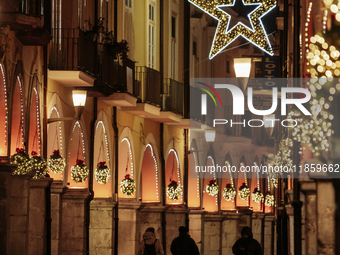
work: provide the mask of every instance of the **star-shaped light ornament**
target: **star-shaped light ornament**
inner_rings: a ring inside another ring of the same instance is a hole
[[[211,49],[209,59],[213,58],[236,39],[237,39],[240,35],[268,54],[273,56],[273,51],[272,49],[261,19],[264,16],[276,6],[276,0],[242,0],[244,6],[251,5],[257,7],[247,15],[252,27],[250,27],[238,21],[237,24],[229,27],[231,16],[221,8],[228,7],[234,7],[236,0],[190,0],[188,1],[214,18],[218,20],[218,24]]]

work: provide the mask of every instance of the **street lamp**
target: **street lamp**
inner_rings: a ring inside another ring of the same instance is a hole
[[[73,117],[55,118],[49,118],[48,120],[48,124],[51,123],[59,121],[74,120],[80,120],[80,118],[84,109],[84,108],[86,101],[87,95],[87,91],[83,90],[73,90],[72,93],[73,103],[75,111],[75,116]]]
[[[251,58],[234,58],[234,66],[236,78],[243,78],[239,80],[239,83],[240,87],[242,90],[244,92],[247,86],[249,75],[250,77],[251,63]]]
[[[205,136],[206,142],[214,142],[215,140],[216,133],[215,130],[206,130],[205,132]]]

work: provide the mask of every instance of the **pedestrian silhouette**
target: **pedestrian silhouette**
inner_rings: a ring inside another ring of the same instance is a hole
[[[261,255],[262,251],[261,246],[258,241],[253,238],[252,230],[248,227],[244,227],[241,232],[242,238],[236,241],[232,248],[233,253],[236,255]]]
[[[188,228],[182,226],[180,227],[179,228],[179,236],[175,238],[172,242],[171,247],[171,253],[174,255],[199,255],[199,251],[197,246],[195,242],[190,236],[188,233]]]
[[[139,247],[138,248],[137,255],[164,255],[164,251],[162,246],[160,240],[155,237],[155,229],[152,227],[149,228],[148,227],[143,235],[143,239],[140,243]]]

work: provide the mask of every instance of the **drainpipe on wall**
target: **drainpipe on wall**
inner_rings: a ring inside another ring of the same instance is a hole
[[[163,138],[164,134],[164,124],[162,123],[160,123],[160,155],[162,168],[162,176],[161,174],[162,179],[162,183],[161,188],[162,186],[162,191],[161,193],[162,195],[163,204],[166,208],[166,194],[165,189],[166,185],[165,174],[165,169],[164,150],[164,142]],[[166,255],[166,210],[165,208],[162,212],[162,223],[161,221],[162,227],[162,244],[164,248],[164,254]]]
[[[94,141],[95,125],[97,118],[97,99],[95,96],[93,103],[93,119],[91,122],[91,129],[90,150],[90,160],[89,165],[90,163],[89,170],[89,196],[86,198],[85,203],[85,228],[86,234],[85,232],[86,238],[86,254],[90,254],[90,247],[89,249],[90,237],[89,233],[90,225],[90,204],[94,197],[93,184],[93,176],[94,166],[93,168],[94,162]]]
[[[114,255],[118,255],[118,228],[119,224],[118,209],[118,189],[119,185],[118,180],[118,135],[117,116],[117,108],[113,106],[113,118],[112,116],[113,121],[112,126],[113,126],[114,134],[114,141],[115,161],[115,200],[116,204],[114,208],[114,221],[115,225],[114,234]]]
[[[185,139],[184,146],[184,185],[183,189],[184,203],[185,207],[188,208],[188,185],[189,171],[188,166],[189,164],[188,159],[189,155],[188,150],[188,129],[184,129],[184,141]],[[188,209],[185,214],[185,225],[189,230],[189,214]]]

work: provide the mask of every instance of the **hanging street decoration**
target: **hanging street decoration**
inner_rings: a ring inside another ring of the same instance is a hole
[[[169,199],[174,200],[178,200],[182,190],[180,186],[181,185],[178,185],[177,181],[172,180],[170,184],[167,187],[167,195]]]
[[[258,189],[256,188],[254,192],[252,194],[252,201],[256,203],[258,203],[262,202],[264,197],[262,192]]]
[[[132,178],[131,179],[129,174],[128,173],[122,181],[121,181],[120,185],[122,193],[129,196],[133,195],[136,190],[136,185],[135,181]]]
[[[95,178],[98,183],[102,184],[106,184],[110,176],[110,169],[106,166],[106,162],[104,160],[103,162],[99,162],[95,171]]]
[[[209,59],[213,58],[240,36],[241,36],[268,54],[273,56],[273,51],[270,44],[266,31],[261,20],[261,18],[271,11],[276,5],[276,0],[204,0],[206,1],[198,0],[189,0],[189,2],[216,19],[218,23],[211,49]],[[236,23],[236,25],[231,24],[231,16],[221,8],[228,7],[233,7],[237,1],[242,1],[243,6],[255,6],[254,10],[250,12],[247,16],[250,22],[250,26],[245,25],[244,23],[240,21]]]
[[[250,195],[250,190],[246,185],[244,182],[241,187],[240,187],[238,192],[239,196],[242,200],[247,200]]]
[[[215,179],[214,179],[210,180],[210,181],[208,185],[206,185],[206,192],[211,196],[216,196],[218,194],[219,188]]]
[[[26,153],[24,148],[19,149],[18,147],[16,150],[16,154],[13,155],[12,158],[11,164],[15,164],[18,166],[12,174],[15,175],[22,175],[26,174],[32,170],[32,166],[31,157],[30,155]]]
[[[84,182],[87,178],[89,174],[89,170],[83,160],[81,160],[77,159],[76,164],[77,165],[72,166],[71,169],[71,177],[73,181],[80,183]]]
[[[231,184],[227,184],[223,191],[223,197],[226,201],[230,201],[234,199],[236,195],[236,191],[234,187],[231,186]]]
[[[47,162],[48,166],[48,167],[52,172],[57,174],[63,172],[65,168],[66,164],[65,159],[60,155],[60,151],[58,150],[54,150],[52,155],[50,155],[50,157]]]
[[[274,206],[274,196],[275,195],[267,194],[265,198],[265,206],[269,207]]]
[[[47,173],[47,160],[40,156],[39,157],[36,151],[32,151],[31,154],[31,160],[32,170],[35,171],[35,174],[33,178],[36,179],[44,177]]]

